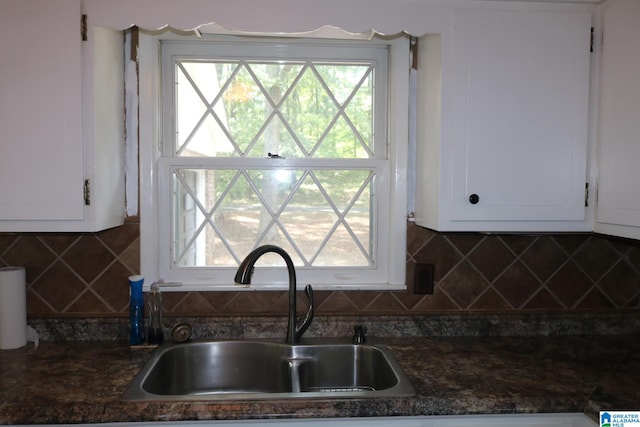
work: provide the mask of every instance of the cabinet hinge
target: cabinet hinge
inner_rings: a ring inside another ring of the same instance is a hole
[[[84,190],[83,188],[84,196],[84,202],[86,206],[91,206],[90,181],[89,179],[85,179],[84,182]]]
[[[589,184],[587,181],[585,184],[585,207],[587,207],[589,206],[588,202],[589,192]]]
[[[82,14],[81,19],[81,39],[82,41],[86,41],[88,40],[87,31],[88,33],[87,16],[86,14]]]
[[[590,53],[593,53],[594,51],[595,39],[595,31],[594,27],[591,27],[590,32]]]

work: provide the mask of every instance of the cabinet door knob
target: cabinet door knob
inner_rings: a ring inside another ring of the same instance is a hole
[[[476,204],[479,202],[479,197],[478,195],[474,193],[469,196],[469,201],[470,203],[475,205]]]

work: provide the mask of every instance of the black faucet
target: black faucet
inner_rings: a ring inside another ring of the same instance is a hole
[[[362,325],[356,325],[354,328],[354,334],[352,339],[352,343],[355,344],[365,344],[366,342],[366,329],[367,328]]]
[[[296,278],[295,269],[291,258],[285,250],[275,245],[265,245],[257,248],[247,255],[240,265],[235,276],[235,282],[239,284],[250,284],[255,263],[264,253],[273,252],[279,254],[284,260],[288,269],[289,283],[289,309],[286,339],[286,344],[297,344],[304,333],[308,328],[312,322],[314,313],[313,292],[311,285],[305,286],[305,293],[309,302],[309,307],[303,318],[298,323],[296,308]]]

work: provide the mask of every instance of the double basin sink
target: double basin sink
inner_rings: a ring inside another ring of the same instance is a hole
[[[415,390],[388,348],[381,345],[353,344],[325,344],[291,345],[282,343],[255,341],[204,341],[178,344],[167,343],[158,348],[130,385],[123,396],[124,400],[146,401],[173,400],[287,399],[294,398],[338,398],[401,397],[415,395]]]

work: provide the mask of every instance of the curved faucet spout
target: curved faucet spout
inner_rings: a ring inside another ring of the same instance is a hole
[[[279,254],[284,260],[287,267],[289,279],[289,312],[286,339],[286,344],[297,344],[304,333],[310,325],[313,318],[314,309],[313,298],[313,293],[311,285],[306,285],[305,292],[309,301],[309,308],[299,324],[297,320],[296,303],[296,289],[297,287],[295,269],[291,258],[285,250],[275,245],[264,245],[255,249],[247,255],[240,265],[235,276],[235,282],[239,284],[250,284],[254,266],[258,259],[263,255],[270,252]]]

